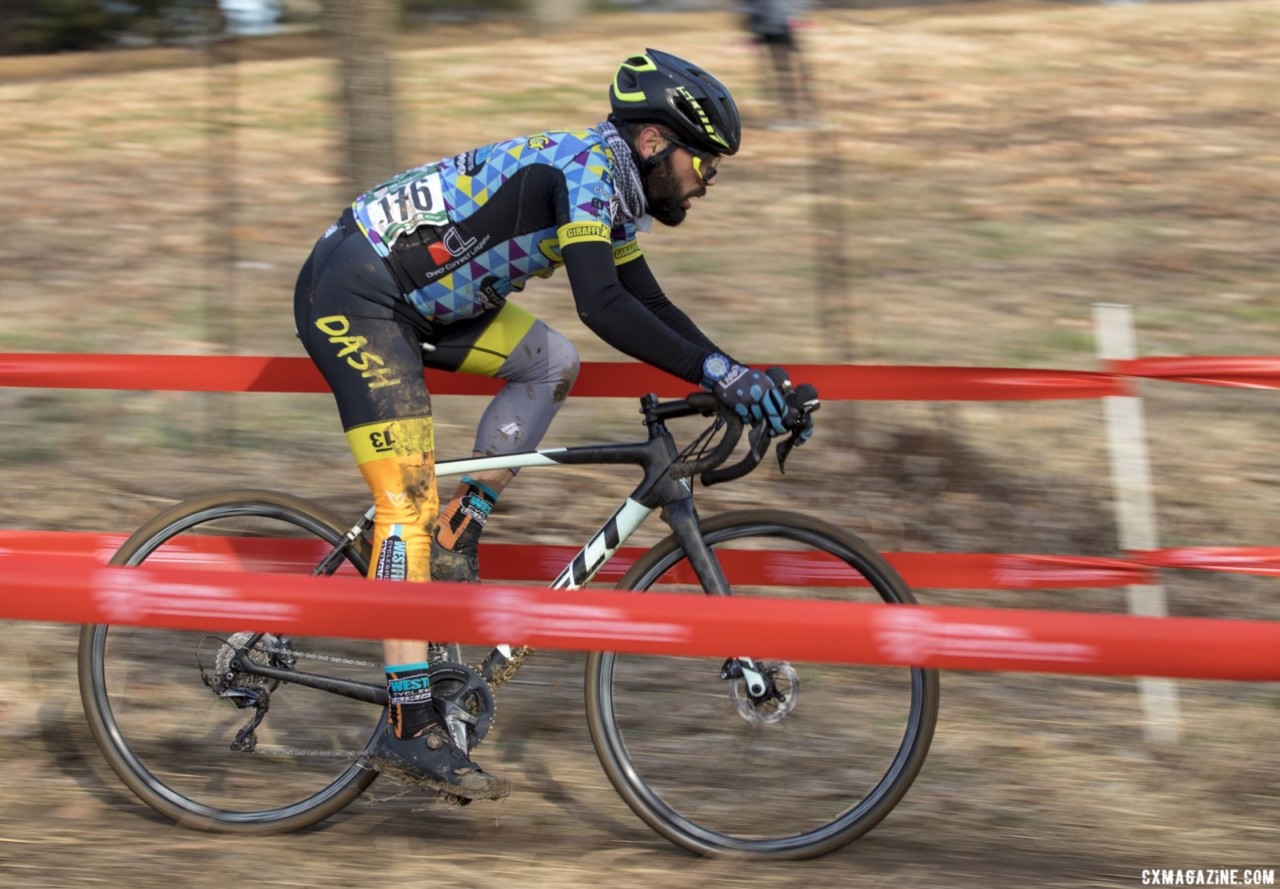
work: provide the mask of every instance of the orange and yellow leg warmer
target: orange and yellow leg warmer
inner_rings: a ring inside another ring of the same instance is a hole
[[[436,523],[439,504],[435,473],[432,417],[415,417],[362,425],[347,431],[348,441],[362,474],[372,493],[375,505],[373,558],[369,570],[370,579],[430,580],[430,539]]]

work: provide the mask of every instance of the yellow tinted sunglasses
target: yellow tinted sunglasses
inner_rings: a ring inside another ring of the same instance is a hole
[[[671,137],[667,137],[672,144],[683,149],[690,154],[695,172],[703,183],[710,182],[717,174],[719,162],[723,160],[721,156],[710,152],[702,151]]]

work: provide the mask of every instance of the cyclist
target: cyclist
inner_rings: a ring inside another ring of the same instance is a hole
[[[714,181],[721,159],[737,152],[742,134],[738,110],[728,90],[705,70],[673,55],[651,49],[623,61],[610,88],[611,113],[606,121],[584,131],[555,130],[496,143],[406,171],[360,195],[317,242],[299,275],[295,298],[296,330],[334,393],[347,439],[375,501],[373,579],[477,581],[477,546],[484,523],[514,472],[505,470],[464,477],[439,517],[430,398],[423,379],[424,367],[492,376],[505,381],[480,420],[474,454],[496,456],[535,448],[577,377],[579,359],[570,341],[508,299],[529,281],[565,266],[579,317],[603,341],[637,359],[705,387],[753,423],[766,422],[774,435],[787,429],[788,410],[781,392],[767,376],[729,357],[663,294],[635,239],[652,221],[677,226]],[[390,717],[368,758],[375,768],[462,800],[505,797],[510,783],[483,771],[453,742],[428,687],[426,643],[388,639],[385,648]]]

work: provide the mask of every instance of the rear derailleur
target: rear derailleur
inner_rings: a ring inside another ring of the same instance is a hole
[[[279,680],[260,675],[253,670],[253,664],[291,670],[297,659],[289,639],[266,633],[262,634],[245,631],[234,634],[225,640],[217,639],[220,644],[214,660],[212,676],[200,665],[202,681],[218,696],[230,702],[238,709],[254,709],[254,715],[246,726],[239,730],[230,745],[231,751],[252,753],[257,745],[256,730],[268,714],[271,693],[280,685]],[[253,648],[246,647],[252,640]]]

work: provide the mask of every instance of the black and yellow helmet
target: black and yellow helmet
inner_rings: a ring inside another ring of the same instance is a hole
[[[665,52],[647,48],[644,54],[629,57],[619,67],[610,90],[612,117],[623,122],[658,123],[665,125],[695,148],[726,156],[736,154],[741,143],[741,119],[734,100],[722,83],[700,67]]]

